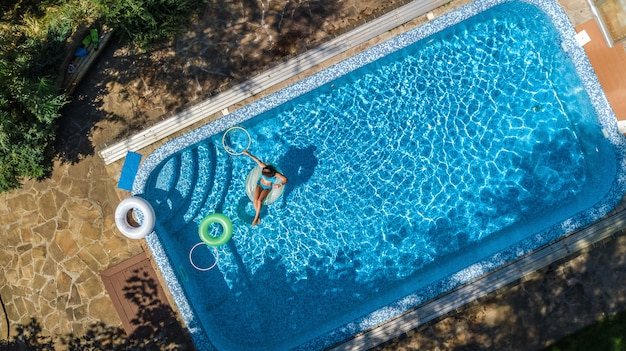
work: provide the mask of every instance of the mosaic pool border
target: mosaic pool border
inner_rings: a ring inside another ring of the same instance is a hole
[[[563,222],[516,244],[433,284],[333,331],[299,346],[296,350],[324,349],[383,323],[435,298],[444,292],[452,290],[512,261],[520,258],[606,215],[621,199],[626,189],[626,176],[623,171],[626,167],[626,139],[618,132],[616,118],[583,49],[575,40],[575,31],[566,14],[557,2],[549,0],[520,0],[538,7],[550,17],[561,36],[563,48],[570,56],[595,109],[606,136],[614,146],[619,161],[616,166],[619,174],[609,192],[601,202]],[[288,87],[240,109],[216,121],[199,128],[167,143],[155,151],[143,163],[133,184],[133,194],[140,196],[152,170],[165,159],[178,151],[199,141],[222,132],[231,126],[241,123],[378,59],[486,10],[508,0],[477,0],[341,62]],[[176,303],[180,314],[187,325],[198,350],[216,350],[196,319],[192,306],[188,302],[156,234],[152,233],[145,239]]]

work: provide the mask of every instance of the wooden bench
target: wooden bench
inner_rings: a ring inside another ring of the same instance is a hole
[[[72,60],[68,65],[64,67],[65,69],[62,85],[65,94],[68,96],[72,95],[76,87],[88,71],[93,63],[107,43],[110,38],[112,33],[110,30],[100,31],[96,31],[97,41],[91,40],[91,29],[90,33],[83,39],[79,48],[82,47],[86,49],[86,55],[83,57],[79,57],[75,55],[76,51],[73,51],[74,55]]]

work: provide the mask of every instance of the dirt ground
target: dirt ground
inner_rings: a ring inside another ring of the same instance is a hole
[[[93,154],[105,146],[144,129],[184,108],[207,98],[251,77],[292,56],[305,51],[349,29],[363,19],[403,4],[405,0],[300,0],[268,0],[218,1],[209,1],[205,9],[199,9],[186,31],[171,41],[163,43],[155,43],[153,49],[145,51],[126,45],[115,38],[103,49],[95,63],[75,91],[72,102],[63,109],[58,147],[61,160],[75,163],[85,156]]]

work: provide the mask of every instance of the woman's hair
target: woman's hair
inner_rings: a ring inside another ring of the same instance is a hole
[[[277,171],[275,167],[271,165],[267,165],[263,168],[262,172],[265,176],[272,177],[277,173]]]

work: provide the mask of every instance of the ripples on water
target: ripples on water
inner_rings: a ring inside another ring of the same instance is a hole
[[[193,151],[202,161],[188,169],[183,174],[199,176],[195,190],[181,185],[177,196],[194,200],[166,200],[161,211],[186,213],[162,226],[175,233],[182,227],[187,236],[178,240],[182,252],[198,241],[193,232],[204,215],[216,211],[232,217],[236,228],[232,243],[221,249],[219,270],[228,288],[218,302],[197,302],[208,325],[232,323],[232,328],[216,328],[236,340],[238,335],[260,335],[261,339],[289,340],[299,330],[313,328],[336,315],[360,316],[376,307],[357,308],[441,259],[462,252],[488,238],[576,196],[585,182],[585,157],[572,125],[570,108],[591,109],[580,105],[580,83],[559,45],[560,40],[545,16],[529,5],[514,3],[500,6],[424,40],[243,124],[253,137],[251,151],[265,161],[274,163],[291,179],[281,200],[263,210],[262,225],[251,228],[253,210],[242,185],[253,163],[243,156],[231,157],[223,151],[220,134],[197,145]],[[170,160],[159,179],[153,181],[155,191],[169,186],[177,161]],[[211,189],[205,194],[191,195],[199,189]],[[185,203],[185,209],[172,208],[177,203]]]
[[[342,79],[275,112],[266,120],[251,122],[250,133],[257,136],[252,146],[261,157],[300,167],[311,161],[317,162],[312,176],[290,192],[284,203],[269,211],[268,225],[258,230],[242,230],[252,237],[261,236],[266,240],[238,242],[243,252],[251,252],[249,267],[261,265],[258,259],[272,246],[282,258],[288,273],[298,279],[305,278],[312,259],[330,263],[314,268],[331,276],[338,273],[332,262],[339,255],[346,255],[355,267],[356,279],[362,281],[383,277],[403,278],[428,263],[553,206],[575,194],[585,179],[583,156],[562,101],[554,89],[571,89],[552,74],[562,64],[553,46],[560,41],[553,35],[534,35],[548,32],[532,20],[517,18],[513,21],[494,20],[472,23],[419,44],[374,64],[347,79]],[[288,150],[315,148],[309,159],[283,159]],[[294,180],[298,175],[288,174]]]

